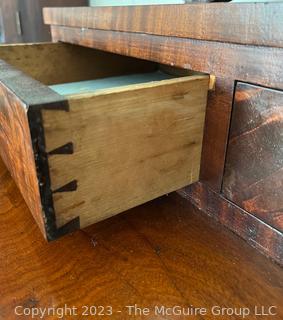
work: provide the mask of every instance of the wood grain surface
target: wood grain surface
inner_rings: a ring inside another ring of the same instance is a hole
[[[44,19],[46,24],[74,27],[130,32],[189,38],[194,39],[246,44],[276,47],[283,47],[283,39],[282,34],[283,22],[282,18],[283,10],[283,3],[216,3],[210,4],[198,3],[183,5],[176,5],[104,7],[58,8],[44,8]]]
[[[179,194],[188,199],[193,203],[201,210],[205,212],[216,220],[247,241],[251,245],[267,256],[273,259],[283,267],[283,233],[279,231],[233,203],[223,196],[209,188],[206,184],[199,182],[183,189],[179,191]]]
[[[0,81],[0,154],[22,194],[37,223],[43,234],[45,234],[44,222],[42,212],[40,194],[36,170],[33,150],[27,114],[27,110],[28,106],[23,103],[15,94]]]
[[[209,79],[208,75],[196,75],[149,82],[102,90],[92,93],[68,96],[69,112],[55,112],[51,110],[42,110],[47,153],[71,141],[74,146],[74,152],[68,155],[60,154],[48,156],[49,168],[57,226],[61,226],[79,216],[81,228],[173,191],[199,180],[199,175],[204,123]],[[72,181],[76,181],[77,187],[67,192],[53,192]]]
[[[62,307],[66,304],[80,308],[84,305],[112,305],[115,311],[122,310],[123,314],[114,314],[110,319],[130,319],[125,313],[125,305],[136,304],[146,307],[157,305],[171,306],[175,305],[201,307],[209,308],[214,305],[254,308],[255,305],[278,306],[277,313],[272,319],[282,319],[283,315],[282,303],[283,295],[283,270],[253,249],[242,240],[211,220],[193,207],[187,201],[173,195],[164,197],[88,228],[74,233],[51,243],[46,243],[42,237],[22,198],[8,172],[0,161],[0,281],[1,285],[0,308],[0,318],[7,320],[21,318],[15,316],[14,310],[15,306],[34,307]],[[173,316],[155,316],[151,313],[149,317],[135,317],[139,319],[173,319]],[[240,319],[236,316],[227,317],[222,315],[221,319]],[[216,319],[210,313],[205,319]],[[74,319],[88,319],[89,317],[78,316]],[[259,319],[254,314],[247,319]],[[203,319],[203,315],[192,319]],[[179,316],[175,319],[183,319],[188,318]],[[50,316],[43,319],[55,319]],[[69,320],[75,317],[64,317]]]
[[[228,148],[226,160],[222,191],[225,196],[242,208],[274,227],[283,232],[283,138],[282,134],[283,130],[283,92],[242,83],[238,83],[236,87],[233,109]]]

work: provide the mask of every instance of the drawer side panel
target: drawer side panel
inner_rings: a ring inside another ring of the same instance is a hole
[[[209,76],[195,76],[162,81],[155,83],[131,86],[85,97],[73,97],[69,99],[69,112],[54,113],[50,110],[43,110],[43,120],[50,172],[51,186],[58,228],[79,215],[81,227],[83,227],[121,212],[199,180],[199,173],[205,113]],[[50,154],[50,152],[73,143],[73,154]]]

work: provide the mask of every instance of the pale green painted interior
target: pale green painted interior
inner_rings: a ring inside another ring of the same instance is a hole
[[[176,76],[169,75],[161,72],[162,71],[156,71],[156,72],[137,74],[118,76],[92,80],[76,82],[60,84],[49,86],[52,90],[62,95],[69,95],[87,93],[94,93],[98,90],[106,89],[125,86],[133,84],[146,83],[154,81],[159,81],[169,79],[176,78]]]

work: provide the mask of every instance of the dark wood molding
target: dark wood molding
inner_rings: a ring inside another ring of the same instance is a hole
[[[44,19],[46,24],[56,25],[105,30],[110,30],[167,36],[181,37],[194,39],[246,44],[264,46],[283,47],[283,39],[282,32],[283,22],[282,17],[283,7],[283,3],[216,3],[212,4],[206,3],[179,5],[137,6],[81,8],[44,8]]]
[[[277,230],[264,222],[253,215],[242,209],[227,199],[222,195],[215,192],[205,184],[199,182],[179,191],[179,194],[188,199],[195,204],[197,208],[205,212],[245,240],[252,246],[256,248],[266,256],[270,257],[282,266],[283,264],[283,233]]]

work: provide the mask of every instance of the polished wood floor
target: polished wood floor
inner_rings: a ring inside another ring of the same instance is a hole
[[[45,242],[15,185],[1,161],[0,164],[0,319],[31,319],[31,317],[16,317],[14,310],[19,305],[18,313],[35,308],[59,308],[65,305],[77,307],[80,314],[83,305],[112,306],[114,314],[110,317],[103,316],[95,317],[81,316],[71,317],[67,316],[63,319],[132,319],[189,319],[184,316],[169,316],[154,313],[154,305],[171,307],[176,305],[208,308],[207,316],[190,317],[196,319],[216,319],[211,314],[210,307],[217,306],[237,308],[246,307],[251,309],[251,314],[244,319],[255,319],[254,306],[277,306],[277,315],[269,319],[283,319],[283,269],[260,254],[235,235],[228,231],[194,208],[185,200],[176,195],[161,198],[51,243]],[[150,308],[150,315],[130,317],[125,306],[134,304]],[[218,317],[218,319],[240,319],[235,315]],[[51,314],[43,319],[58,319]]]

